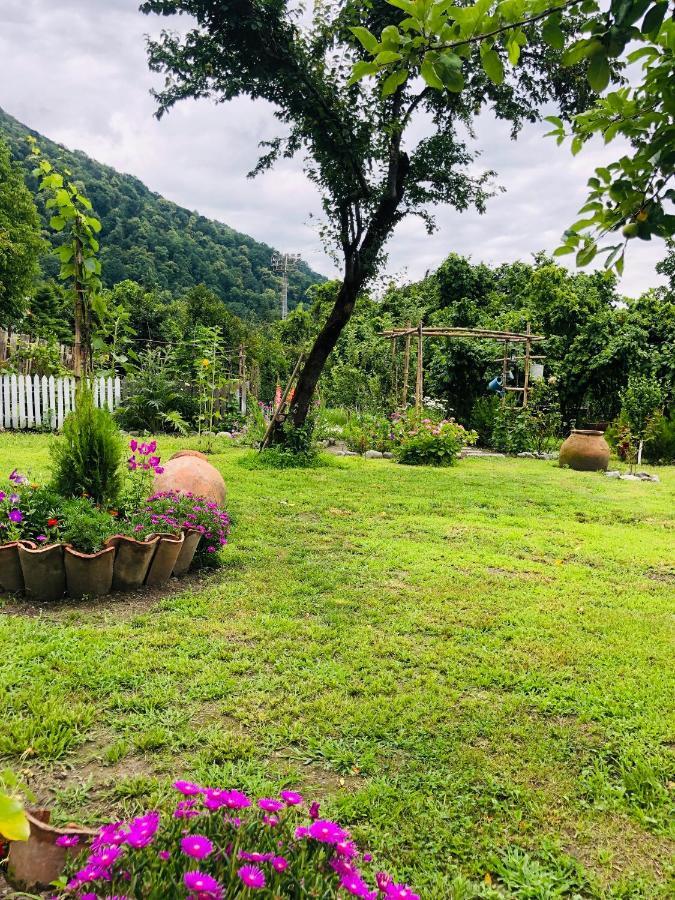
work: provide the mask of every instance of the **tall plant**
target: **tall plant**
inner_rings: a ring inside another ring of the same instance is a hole
[[[122,485],[122,473],[121,468],[124,452],[123,440],[119,429],[108,410],[95,408],[92,392],[84,379],[78,389],[76,409],[65,419],[62,438],[53,445],[52,450],[54,487],[64,496],[77,497],[86,495],[99,505],[115,505],[119,497]]]
[[[31,157],[36,164],[33,174],[40,179],[40,189],[48,196],[46,207],[53,212],[49,226],[57,232],[64,234],[64,241],[57,250],[61,264],[59,278],[72,283],[74,292],[74,370],[76,376],[89,373],[92,365],[92,310],[98,308],[103,313],[103,307],[100,299],[101,285],[101,264],[97,257],[99,243],[96,236],[101,230],[100,220],[92,213],[92,203],[70,179],[70,172],[66,169],[60,174],[48,160],[43,158],[35,138],[28,137],[31,147]]]

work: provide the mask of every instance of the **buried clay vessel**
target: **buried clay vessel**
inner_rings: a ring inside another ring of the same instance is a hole
[[[116,548],[112,546],[106,547],[96,553],[88,554],[77,551],[70,545],[65,546],[65,562],[66,578],[68,594],[76,600],[86,596],[96,597],[109,593],[112,587],[113,573]]]
[[[79,826],[56,828],[49,824],[50,814],[48,810],[25,811],[30,827],[30,835],[27,841],[10,841],[8,859],[8,874],[10,883],[17,888],[25,891],[46,890],[62,873],[69,855],[75,855],[96,835],[95,831]],[[73,847],[59,845],[55,842],[64,836],[69,836],[73,841]]]
[[[202,537],[201,532],[196,529],[186,529],[184,532],[184,540],[173,569],[173,576],[179,576],[184,574],[189,570],[198,546]]]
[[[27,541],[22,541],[19,545],[19,556],[25,587],[25,593],[27,598],[36,602],[52,602],[60,599],[66,591],[66,576],[63,544],[54,544],[43,546]]]
[[[215,503],[220,507],[224,506],[226,498],[226,487],[222,475],[199,451],[178,451],[165,465],[162,472],[154,478],[154,492],[176,491],[181,494],[189,494]]]
[[[150,586],[162,585],[167,582],[172,575],[185,540],[184,533],[179,534],[163,533],[153,536],[158,539],[158,544],[147,575],[145,583]]]
[[[24,582],[19,557],[18,549],[19,544],[15,541],[0,545],[0,589],[10,593],[21,593],[24,589]]]
[[[125,535],[114,535],[105,542],[106,547],[115,547],[116,551],[113,570],[112,589],[121,591],[134,589],[143,585],[147,576],[160,539],[157,535],[150,536],[146,541],[140,541]]]

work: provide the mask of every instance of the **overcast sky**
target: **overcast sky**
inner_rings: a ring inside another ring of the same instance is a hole
[[[251,181],[245,177],[256,159],[258,141],[275,136],[279,129],[268,104],[242,99],[219,107],[206,100],[182,102],[159,122],[153,116],[154,102],[148,91],[159,78],[148,71],[143,35],[159,30],[161,20],[138,13],[138,0],[0,0],[0,105],[13,116],[52,139],[141,179],[153,190],[186,207],[223,222],[281,250],[299,251],[314,270],[333,275],[332,261],[324,254],[309,213],[321,213],[316,191],[302,173],[300,160],[281,163],[274,171]],[[396,277],[419,279],[453,251],[493,264],[521,259],[527,262],[536,250],[554,250],[565,227],[573,222],[585,196],[585,184],[594,167],[615,158],[616,149],[583,152],[575,158],[544,135],[546,126],[527,127],[515,143],[509,139],[508,128],[485,115],[478,125],[478,145],[482,148],[481,167],[498,171],[498,182],[508,190],[489,202],[486,214],[459,213],[447,208],[437,211],[438,231],[430,238],[418,218],[402,222],[390,243],[388,271]],[[636,295],[662,281],[653,268],[664,253],[662,242],[633,242],[621,287],[626,295]]]

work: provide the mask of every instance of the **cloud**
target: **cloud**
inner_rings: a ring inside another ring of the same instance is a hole
[[[321,217],[321,205],[316,189],[303,173],[299,160],[285,161],[253,182],[245,177],[257,158],[258,143],[279,133],[270,105],[241,98],[224,106],[185,100],[159,122],[153,116],[155,106],[149,91],[159,78],[147,68],[144,34],[157,32],[167,21],[139,14],[135,0],[2,0],[0,27],[0,56],[3,76],[0,85],[0,105],[22,122],[71,148],[81,149],[96,159],[137,176],[153,190],[182,205],[219,220],[279,249],[299,251],[315,270],[333,275],[333,264],[323,251],[311,216]],[[438,232],[429,237],[421,220],[410,219],[402,222],[388,246],[388,272],[420,278],[453,251],[493,264],[521,259],[526,261],[538,250],[552,251],[585,199],[585,182],[594,166],[612,158],[599,146],[574,157],[544,137],[545,126],[527,126],[517,142],[510,141],[508,126],[485,114],[479,121],[477,146],[481,148],[480,166],[498,171],[497,181],[508,190],[489,201],[486,214],[437,209]],[[622,289],[632,296],[661,281],[653,267],[663,255],[663,244],[637,242],[630,249]]]

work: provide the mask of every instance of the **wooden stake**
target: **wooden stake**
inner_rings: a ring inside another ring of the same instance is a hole
[[[525,345],[525,355],[524,378],[523,405],[525,407],[529,406],[528,405],[530,370],[531,342],[529,336],[531,332],[530,323],[528,320],[526,331],[528,338]]]
[[[283,394],[278,408],[275,410],[260,447],[261,452],[265,448],[276,424],[282,414],[294,382],[299,372],[301,366],[304,360],[304,352],[301,353]]]
[[[403,410],[407,409],[408,401],[409,368],[410,358],[410,351],[411,337],[409,332],[405,336],[404,361],[403,383],[402,392],[402,408]],[[410,328],[410,323],[407,323],[407,328]]]
[[[504,392],[502,396],[502,404],[505,404],[507,382],[508,364],[508,352],[509,342],[504,340],[503,362],[502,369],[502,388]]]
[[[421,320],[418,327],[418,346],[417,363],[416,386],[416,393],[415,404],[416,412],[420,412],[422,407],[423,393],[423,324]]]

